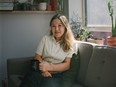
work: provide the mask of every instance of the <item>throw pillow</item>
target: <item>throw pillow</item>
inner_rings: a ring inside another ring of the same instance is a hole
[[[62,87],[72,87],[73,84],[76,79],[76,78],[78,74],[80,62],[80,57],[79,53],[77,54],[73,54],[72,58],[71,59],[70,69],[68,70],[63,73],[63,82]]]

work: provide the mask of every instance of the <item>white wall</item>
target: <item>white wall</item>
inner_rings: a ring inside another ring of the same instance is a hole
[[[1,70],[2,67],[1,61],[2,57],[2,52],[1,54],[2,50],[2,16],[0,14],[0,87],[1,87],[1,77],[2,79],[1,75],[2,71],[1,73],[2,69]]]
[[[4,12],[4,14],[0,14],[0,16],[2,15],[2,56],[3,56],[1,60],[2,60],[2,75],[3,77],[1,78],[6,78],[6,60],[9,58],[14,58],[25,57],[34,56],[38,43],[42,37],[44,35],[48,33],[50,28],[49,27],[49,22],[51,18],[53,15],[53,13],[37,13],[39,14],[34,13],[28,14],[24,13],[23,15],[23,13],[17,14],[16,13],[12,14],[13,13],[9,14],[7,13],[5,14]]]

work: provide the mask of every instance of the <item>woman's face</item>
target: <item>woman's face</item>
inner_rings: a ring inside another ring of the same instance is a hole
[[[63,35],[65,31],[65,27],[59,19],[54,19],[52,22],[51,26],[51,30],[53,34],[54,38],[55,36],[56,41],[59,41]]]

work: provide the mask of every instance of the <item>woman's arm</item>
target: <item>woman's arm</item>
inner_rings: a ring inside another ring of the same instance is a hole
[[[48,71],[44,71],[40,70],[42,71],[42,75],[45,77],[52,77],[52,76]],[[36,53],[35,55],[35,59],[42,63],[43,60],[41,56],[40,55]],[[39,67],[40,67],[40,66],[39,65]]]
[[[66,58],[63,63],[54,65],[52,64],[51,64],[49,69],[48,67],[48,71],[55,71],[60,72],[68,70],[70,67],[70,62],[71,58]]]
[[[40,63],[40,67],[42,71],[54,71],[52,72],[56,71],[54,72],[60,72],[68,70],[70,67],[70,62],[71,58],[66,58],[64,62],[59,64],[55,64],[57,65],[53,64],[47,65],[43,63]]]
[[[43,61],[42,56],[36,53],[35,54],[35,58],[33,59],[39,60],[37,61],[42,62]]]

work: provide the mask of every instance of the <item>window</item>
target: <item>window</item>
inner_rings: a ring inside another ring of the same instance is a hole
[[[107,4],[107,0],[84,0],[85,2],[85,11],[86,25],[89,27],[111,27],[111,21],[108,10]],[[116,0],[113,0],[113,5],[115,9],[116,7]],[[116,12],[114,12],[115,14],[116,17]]]

